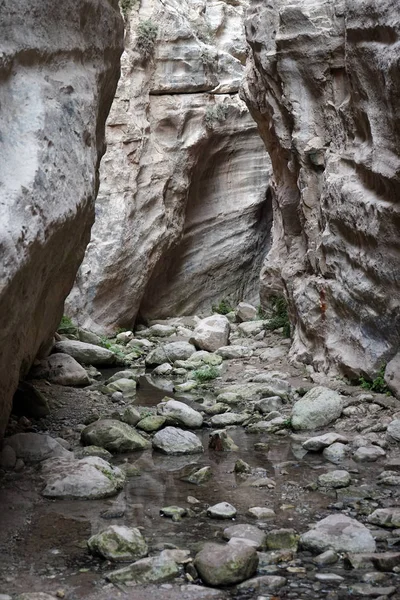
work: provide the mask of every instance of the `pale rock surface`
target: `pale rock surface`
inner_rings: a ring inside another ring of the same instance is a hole
[[[176,427],[171,427],[169,426],[159,431],[154,435],[152,443],[154,448],[166,454],[178,455],[183,454],[194,454],[204,452],[203,446],[199,438],[194,434]]]
[[[2,141],[0,151],[1,174],[0,229],[1,262],[0,293],[0,438],[3,434],[11,407],[12,397],[20,377],[25,376],[37,355],[43,356],[48,352],[53,334],[61,319],[64,300],[70,290],[90,236],[90,229],[94,219],[94,203],[98,186],[98,165],[104,150],[104,125],[114,94],[119,74],[119,62],[123,41],[123,26],[117,0],[88,0],[84,2],[73,0],[57,3],[50,0],[4,0],[1,8],[0,37],[2,41],[2,56],[0,70],[0,103],[2,107]]]
[[[92,456],[77,460],[73,458],[54,458],[45,460],[41,464],[41,474],[45,481],[45,487],[42,493],[45,497],[62,499],[63,498],[86,499],[91,500],[108,497],[114,495],[124,486],[125,474],[117,467],[113,467],[101,458]]]
[[[257,123],[273,165],[273,242],[262,270],[262,300],[286,290],[294,333],[291,356],[314,365],[318,371],[332,370],[355,376],[365,373],[372,377],[398,352],[400,333],[400,267],[398,237],[398,198],[400,194],[400,123],[398,117],[400,90],[400,25],[397,0],[336,0],[262,0],[250,3],[246,31],[251,48],[243,94]]]
[[[106,578],[115,584],[129,582],[133,582],[137,584],[158,583],[162,583],[174,578],[179,575],[179,567],[175,561],[168,553],[168,551],[163,551],[158,555],[151,557],[141,559],[128,566],[107,574]]]
[[[198,428],[202,426],[203,422],[203,418],[200,413],[182,402],[170,399],[165,399],[168,400],[157,405],[157,411],[159,415],[171,418],[179,424],[189,428]]]
[[[216,352],[221,357],[226,360],[230,359],[249,358],[253,355],[253,351],[250,347],[237,345],[233,345],[229,346],[224,346],[219,348]]]
[[[337,442],[344,444],[348,443],[348,439],[344,436],[335,432],[330,432],[325,434],[307,439],[302,445],[305,450],[310,451],[317,452],[324,449]]]
[[[42,461],[50,458],[67,457],[71,457],[72,453],[64,448],[61,444],[49,435],[29,432],[27,433],[19,433],[9,437],[5,441],[6,445],[10,447],[15,451],[16,457],[21,459],[28,463],[33,463]]]
[[[294,430],[311,430],[320,428],[326,426],[340,417],[343,409],[343,401],[341,396],[337,392],[324,387],[320,386],[312,389],[294,404],[292,412],[292,425]]]
[[[150,366],[159,365],[166,363],[173,363],[178,360],[186,360],[192,356],[196,352],[196,348],[191,344],[187,342],[172,342],[159,346],[149,353],[146,358],[146,364]]]
[[[99,555],[108,560],[119,562],[130,562],[139,558],[145,557],[148,553],[148,546],[139,529],[116,525],[111,525],[106,529],[90,537],[88,541],[88,548],[91,553]]]
[[[228,296],[232,303],[244,298],[258,303],[259,275],[263,256],[268,248],[272,209],[269,191],[270,162],[253,120],[238,93],[247,51],[244,28],[244,14],[248,0],[194,2],[190,0],[141,0],[130,12],[122,61],[122,75],[108,123],[107,139],[108,147],[101,174],[101,186],[96,207],[96,219],[90,244],[73,292],[68,301],[68,312],[89,329],[98,331],[113,330],[118,326],[130,327],[139,311],[144,318],[207,313],[213,304]],[[149,60],[143,60],[137,44],[137,25],[148,18],[159,27],[153,55]]]
[[[361,523],[354,519],[342,514],[333,514],[318,522],[312,529],[301,536],[300,541],[302,546],[307,549],[316,552],[323,552],[329,549],[332,549],[338,552],[375,552],[376,548],[375,542],[370,531]]]
[[[249,578],[255,573],[258,563],[258,557],[255,549],[244,544],[240,545],[224,545],[209,543],[196,555],[194,564],[202,579],[207,585],[214,586],[229,585],[241,582]]]
[[[389,442],[395,442],[399,443],[400,441],[400,419],[394,419],[394,420],[390,422],[387,428],[386,436]]]
[[[105,449],[111,452],[120,453],[146,449],[151,446],[150,442],[142,436],[134,429],[126,423],[111,419],[101,419],[90,424],[81,432],[81,440],[84,445],[96,445]]]
[[[90,379],[85,369],[70,355],[62,353],[56,353],[40,361],[40,364],[34,367],[30,372],[30,377],[40,379],[45,378],[51,383],[67,386],[82,386],[90,384]]]
[[[240,302],[237,306],[235,310],[235,314],[236,318],[239,322],[250,321],[254,320],[257,316],[257,309],[253,305],[244,302]]]
[[[400,353],[398,353],[387,363],[384,373],[384,379],[386,384],[392,393],[398,398],[400,397]]]
[[[75,340],[64,340],[56,343],[53,348],[53,351],[57,353],[64,353],[69,355],[79,362],[84,364],[98,366],[105,366],[114,364],[116,359],[115,355],[111,350],[92,344]]]
[[[194,330],[190,342],[194,344],[197,348],[211,352],[214,352],[220,348],[225,346],[228,344],[230,329],[230,324],[228,320],[224,315],[215,314],[213,316],[207,317],[200,322]]]

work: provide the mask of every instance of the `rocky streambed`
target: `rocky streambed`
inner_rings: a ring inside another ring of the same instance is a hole
[[[227,316],[215,315],[202,320],[196,317],[171,319],[121,333],[109,341],[73,327],[64,328],[51,356],[33,369],[26,390],[38,400],[32,417],[20,402],[10,421],[1,456],[0,599],[45,600],[56,598],[98,600],[120,598],[235,598],[399,598],[400,546],[400,409],[394,397],[353,386],[341,379],[328,379],[288,360],[289,343],[281,330],[271,331],[268,316],[259,319],[253,307],[243,304]]]

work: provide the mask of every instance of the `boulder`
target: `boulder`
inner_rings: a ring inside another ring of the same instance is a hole
[[[159,584],[173,579],[179,575],[179,568],[176,562],[168,555],[168,551],[165,551],[156,556],[141,559],[128,566],[106,574],[106,579],[115,584],[130,582],[137,584]]]
[[[176,427],[166,427],[155,434],[152,442],[155,449],[167,454],[177,455],[182,454],[194,454],[203,452],[204,450],[203,446],[199,438],[194,434]]]
[[[235,309],[235,313],[236,319],[240,322],[250,321],[254,320],[257,316],[257,309],[252,305],[248,303],[244,302],[240,302]]]
[[[322,453],[324,458],[330,462],[334,464],[339,464],[344,461],[349,454],[350,453],[350,449],[348,445],[338,442],[336,442],[325,448]]]
[[[235,507],[230,504],[231,503],[226,502],[222,502],[207,508],[207,515],[212,518],[219,519],[231,519],[235,517],[237,512]]]
[[[208,585],[213,586],[224,586],[239,583],[249,578],[256,572],[258,563],[258,557],[255,549],[246,545],[223,545],[208,543],[203,548],[195,557],[194,565],[200,575],[201,579]]]
[[[386,508],[378,509],[371,513],[368,518],[368,522],[374,525],[381,527],[396,528],[400,528],[400,507],[392,507]]]
[[[365,526],[354,519],[342,514],[333,514],[321,520],[310,530],[301,536],[300,540],[302,547],[313,552],[320,553],[330,549],[340,552],[351,552],[355,553],[370,552],[375,552],[376,545],[371,533]]]
[[[215,352],[219,347],[227,346],[229,338],[230,326],[228,319],[225,316],[216,314],[201,321],[194,330],[190,342],[194,344],[197,348],[211,352]]]
[[[232,425],[240,425],[249,418],[249,414],[245,413],[237,413],[228,412],[212,416],[210,422],[213,427],[224,427]]]
[[[322,435],[313,437],[306,440],[302,445],[305,450],[310,451],[316,452],[320,451],[329,446],[337,442],[344,444],[348,444],[348,439],[344,436],[335,432],[331,432]]]
[[[49,356],[41,361],[39,365],[34,367],[30,373],[30,377],[38,379],[46,379],[51,383],[66,386],[84,386],[90,384],[90,379],[85,369],[70,355],[61,353],[57,353]]]
[[[120,378],[109,383],[107,383],[107,388],[113,392],[121,392],[124,398],[128,400],[132,400],[136,395],[136,389],[137,385],[135,380],[130,378]]]
[[[150,415],[140,420],[137,424],[137,428],[146,432],[151,433],[160,429],[167,423],[166,417],[158,415]]]
[[[387,386],[395,397],[400,398],[400,352],[398,352],[391,361],[387,363],[384,374],[384,380]]]
[[[45,460],[41,464],[41,475],[45,481],[45,487],[42,492],[45,497],[62,499],[66,498],[91,500],[113,496],[124,486],[125,475],[118,467],[112,467],[108,462],[98,457],[93,456],[77,460],[73,458],[54,458]]]
[[[356,451],[353,456],[353,460],[357,462],[375,462],[380,458],[386,456],[386,452],[382,448],[378,446],[369,446],[365,447],[359,447]]]
[[[230,359],[249,358],[253,355],[253,350],[249,347],[237,345],[233,345],[229,346],[225,346],[221,347],[216,351],[219,356],[226,360]]]
[[[203,422],[203,418],[201,414],[187,405],[185,403],[167,398],[165,398],[163,402],[157,405],[157,412],[164,417],[170,418],[177,422],[177,424],[190,428],[198,428],[202,426]]]
[[[103,419],[94,422],[87,426],[81,433],[81,440],[84,445],[96,445],[104,448],[111,452],[120,453],[141,450],[151,447],[151,443],[143,437],[136,431],[126,423],[111,419]]]
[[[135,528],[130,528],[125,526],[111,525],[105,530],[91,537],[88,541],[88,549],[93,554],[99,555],[104,558],[116,562],[131,562],[139,558],[145,557],[148,553],[148,546],[139,529]]]
[[[148,366],[154,366],[161,365],[165,363],[173,363],[178,360],[186,360],[192,356],[195,353],[196,349],[193,345],[187,342],[173,342],[159,346],[150,352],[145,359]]]
[[[324,387],[320,386],[312,389],[294,404],[292,413],[291,422],[293,429],[298,430],[312,430],[324,427],[339,418],[343,409],[343,401],[341,396],[337,392]]]
[[[29,433],[19,433],[9,437],[5,441],[6,445],[11,447],[15,451],[16,457],[21,459],[27,463],[31,463],[40,462],[49,458],[66,457],[72,457],[72,453],[64,448],[60,443],[50,436],[45,434]]]
[[[396,419],[392,421],[389,424],[387,428],[386,435],[387,440],[391,442],[400,442],[400,419]]]
[[[343,470],[337,470],[322,474],[318,478],[318,484],[323,487],[333,488],[333,489],[345,487],[349,486],[351,482],[351,476],[347,471]]]
[[[234,525],[224,529],[223,533],[223,537],[228,540],[235,538],[249,540],[254,543],[254,547],[258,550],[260,550],[265,546],[266,542],[266,534],[261,530],[257,527],[253,525],[243,524]]]
[[[74,340],[64,340],[56,343],[53,348],[53,352],[67,354],[71,356],[80,363],[89,365],[100,366],[108,366],[114,364],[116,361],[116,356],[112,351],[96,345]]]

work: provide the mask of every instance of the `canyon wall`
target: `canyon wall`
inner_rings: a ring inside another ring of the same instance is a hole
[[[263,257],[268,248],[272,211],[269,191],[270,163],[255,123],[238,93],[244,70],[247,48],[244,30],[244,12],[248,3],[243,0],[143,0],[126,13],[126,39],[120,83],[107,125],[108,150],[101,167],[101,182],[91,240],[74,289],[67,302],[66,310],[79,324],[98,332],[114,331],[117,326],[131,327],[138,314],[146,319],[188,314],[209,310],[212,303],[228,297],[234,302],[243,298],[258,302],[259,274]]]
[[[400,251],[399,247],[400,151],[400,26],[398,2],[394,0],[262,0],[251,2],[246,28],[251,49],[242,96],[247,101],[272,160],[274,177],[273,188],[273,242],[262,271],[262,295],[264,299],[282,289],[288,298],[294,333],[292,356],[313,365],[319,371],[338,371],[354,377],[361,373],[372,375],[398,351],[400,330]]]
[[[1,259],[0,294],[0,438],[4,430],[19,377],[25,375],[36,356],[46,349],[62,315],[64,300],[71,288],[89,238],[94,215],[94,201],[98,186],[98,164],[104,149],[104,125],[114,95],[119,74],[119,63],[123,40],[123,24],[116,0],[95,0],[55,2],[51,0],[3,0],[1,9],[0,36],[1,40],[0,77],[1,128],[0,135],[0,237]]]

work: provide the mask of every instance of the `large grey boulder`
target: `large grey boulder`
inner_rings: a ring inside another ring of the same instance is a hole
[[[93,456],[77,460],[73,458],[57,458],[44,460],[41,465],[41,474],[45,481],[45,487],[42,492],[45,497],[56,498],[87,499],[91,500],[113,496],[124,486],[125,475],[118,467],[112,467],[108,462],[98,457]]]
[[[302,445],[305,450],[315,452],[321,451],[335,443],[339,443],[344,444],[348,443],[348,439],[344,436],[335,432],[330,432],[325,434],[307,439]]]
[[[300,542],[303,547],[314,552],[320,553],[330,549],[340,552],[351,552],[355,553],[370,552],[375,552],[376,548],[375,541],[370,531],[365,526],[354,519],[342,514],[333,514],[320,521],[310,530],[301,536]]]
[[[235,309],[235,313],[236,319],[240,322],[250,321],[254,320],[257,316],[257,309],[252,305],[248,303],[244,302],[240,302]]]
[[[154,435],[152,443],[154,448],[166,454],[171,454],[175,455],[184,454],[194,454],[203,452],[204,450],[203,446],[199,438],[194,434],[176,427],[166,427]]]
[[[158,414],[172,419],[180,425],[190,428],[198,428],[202,426],[203,422],[203,418],[201,414],[184,403],[174,400],[166,398],[168,400],[157,405],[157,410]]]
[[[56,353],[42,360],[38,366],[35,366],[30,373],[31,378],[46,379],[51,383],[66,386],[84,386],[90,384],[90,379],[87,372],[73,357],[68,354],[60,353]]]
[[[341,396],[336,392],[325,387],[320,386],[314,388],[308,392],[299,400],[294,404],[292,412],[291,423],[294,430],[312,430],[321,428],[329,424],[339,418],[343,409],[343,401]]]
[[[104,558],[116,562],[129,562],[147,556],[148,552],[148,546],[139,529],[116,525],[110,525],[107,529],[92,536],[88,541],[88,548],[91,553],[99,555]]]
[[[230,328],[229,320],[223,315],[216,314],[201,321],[194,330],[190,342],[194,344],[197,348],[211,352],[216,352],[220,347],[227,346],[229,338]]]
[[[115,354],[111,351],[100,346],[83,342],[76,340],[64,340],[56,343],[54,346],[53,351],[57,353],[64,353],[69,355],[76,359],[79,363],[97,366],[106,366],[114,364],[116,360]]]
[[[16,457],[21,459],[28,463],[40,462],[49,458],[66,457],[71,457],[72,453],[64,448],[57,440],[48,435],[29,432],[27,433],[19,433],[5,439],[5,445],[9,446],[15,451]]]
[[[186,360],[196,352],[196,348],[191,344],[187,342],[172,342],[159,346],[149,353],[145,360],[148,366],[154,366],[166,363],[173,363],[178,360]]]
[[[119,60],[123,45],[123,24],[117,0],[66,1],[57,5],[51,0],[4,0],[1,7],[0,36],[3,54],[0,69],[0,94],[2,110],[2,124],[0,228],[1,261],[0,290],[0,322],[1,340],[0,363],[0,439],[3,434],[11,408],[13,394],[20,378],[25,377],[38,353],[42,358],[50,348],[52,337],[62,317],[64,300],[72,286],[89,240],[98,185],[98,166],[104,150],[104,127],[119,75]],[[23,56],[35,57],[33,62],[20,60]]]
[[[214,586],[221,586],[230,585],[241,582],[249,578],[256,572],[258,564],[258,556],[255,549],[245,544],[239,545],[223,545],[211,543],[207,543],[200,552],[196,555],[194,564],[202,579],[207,585]]]
[[[175,561],[168,553],[168,551],[162,551],[159,555],[141,559],[128,566],[109,573],[107,574],[106,578],[113,583],[118,584],[118,583],[133,582],[137,584],[163,583],[172,579],[179,575],[179,566]]]
[[[233,525],[223,530],[223,537],[228,540],[234,539],[242,539],[247,540],[253,543],[255,548],[259,550],[265,546],[267,537],[265,533],[262,530],[255,526],[250,524],[241,524],[237,525]]]
[[[112,419],[103,419],[94,422],[87,426],[81,433],[81,440],[84,445],[94,445],[102,447],[111,452],[120,453],[141,450],[151,447],[151,443],[130,426],[126,423]]]
[[[386,384],[392,393],[398,398],[400,398],[400,352],[398,352],[391,361],[387,363],[384,374],[384,379]]]
[[[391,442],[400,442],[400,419],[395,419],[389,423],[386,433],[386,438]]]

